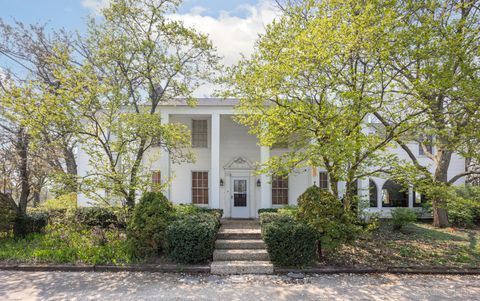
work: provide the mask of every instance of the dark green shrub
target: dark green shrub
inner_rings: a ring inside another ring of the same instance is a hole
[[[185,216],[179,220],[175,221],[168,226],[166,232],[166,240],[168,256],[178,263],[194,263],[203,262],[212,257],[217,230],[217,224],[216,217],[212,214],[204,212],[200,212]]]
[[[294,266],[301,267],[310,263],[315,259],[316,253],[316,247],[317,235],[315,230],[306,224],[284,216],[279,219],[271,221],[263,225],[262,230],[263,234],[263,238],[267,246],[267,249],[271,259],[276,264],[282,266]]]
[[[316,230],[320,238],[320,251],[331,252],[336,250],[341,244],[352,241],[361,233],[362,228],[358,223],[358,219],[355,213],[349,210],[344,210],[342,202],[335,196],[329,192],[322,189],[316,186],[312,186],[305,191],[298,199],[299,208],[297,218],[306,223]]]
[[[202,207],[192,204],[181,204],[177,205],[174,205],[176,218],[179,219],[183,218],[190,215],[198,213],[205,213],[213,215],[215,217],[216,227],[219,227],[221,218],[223,215],[223,209],[219,209]]]
[[[13,231],[14,229],[14,237],[22,237],[29,234],[34,233],[41,233],[45,228],[48,224],[48,215],[45,213],[30,213],[32,214],[18,215],[15,219],[14,226]]]
[[[258,214],[261,215],[259,214],[267,212],[274,213],[278,211],[278,208],[260,208],[262,209],[258,209]]]
[[[14,224],[16,216],[16,212],[8,202],[4,200],[0,199],[0,232],[8,232],[13,229]]]
[[[399,230],[403,227],[410,223],[417,221],[417,214],[412,210],[408,208],[396,208],[391,211],[393,229],[395,230]]]
[[[283,215],[279,213],[273,212],[264,212],[260,214],[260,225],[263,226],[274,221],[292,221],[293,219],[293,217],[288,215]]]
[[[132,256],[137,259],[143,259],[150,256],[155,256],[159,254],[164,250],[165,240],[165,231],[167,227],[175,218],[175,212],[172,204],[161,192],[146,192],[141,198],[139,202],[134,209],[127,228],[127,237],[131,246]]]
[[[97,227],[106,228],[112,226],[123,226],[118,224],[118,219],[115,213],[111,208],[99,207],[81,207],[74,210],[71,222],[75,225],[82,227],[89,227],[87,228]]]
[[[448,197],[447,202],[447,207],[449,219],[450,223],[455,226],[460,227],[471,227],[475,224],[480,224],[480,187],[477,187],[469,185],[463,185],[461,186],[457,186],[453,188],[453,193]]]

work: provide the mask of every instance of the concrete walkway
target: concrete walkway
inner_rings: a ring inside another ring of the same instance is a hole
[[[0,271],[0,300],[113,300],[117,301],[126,300],[396,300],[479,300],[480,292],[480,276],[463,276],[399,275],[386,274],[378,275],[328,275],[303,277],[303,275],[280,276],[272,275],[242,275],[230,276],[166,274],[156,273],[97,273],[75,272],[24,272]]]

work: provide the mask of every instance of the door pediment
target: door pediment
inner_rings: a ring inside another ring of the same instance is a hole
[[[254,168],[252,164],[246,159],[242,157],[236,157],[224,166],[224,169],[227,170],[253,170]]]

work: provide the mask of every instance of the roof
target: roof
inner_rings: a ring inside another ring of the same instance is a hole
[[[199,107],[206,106],[230,106],[228,107],[234,106],[238,104],[238,100],[233,98],[197,98],[197,101],[196,106],[201,106]],[[167,101],[160,104],[163,106],[189,106],[186,99],[184,98],[178,98]]]

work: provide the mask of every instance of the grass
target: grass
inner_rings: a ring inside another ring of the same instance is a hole
[[[458,267],[480,267],[480,229],[459,229],[455,228],[437,229],[426,223],[418,223],[410,224],[400,231],[393,231],[390,221],[382,221],[378,229],[350,245],[343,246],[340,250],[321,263],[328,265],[357,266],[382,267],[391,266],[422,266],[437,267],[441,266]]]
[[[119,230],[114,229],[104,230],[97,229],[85,230],[77,230],[66,227],[47,227],[45,233],[30,234],[24,238],[16,239],[9,237],[0,238],[0,261],[15,263],[29,263],[33,264],[37,263],[74,264],[113,264],[118,265],[125,264],[130,262],[127,243],[123,233]]]

